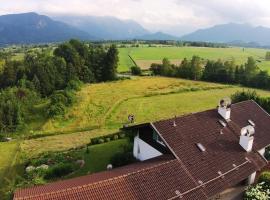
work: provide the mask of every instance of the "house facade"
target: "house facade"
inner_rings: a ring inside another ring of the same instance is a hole
[[[140,162],[111,170],[72,179],[26,189],[17,190],[13,199],[38,199],[42,200],[49,199],[105,199],[126,200],[137,199],[141,200],[148,199],[167,199],[202,200],[210,199],[225,190],[241,183],[250,184],[254,182],[256,175],[268,162],[264,157],[265,148],[270,145],[270,117],[255,101],[246,101],[231,105],[228,101],[221,101],[218,108],[197,113],[160,121],[132,126],[124,129],[130,129],[136,133],[134,140],[133,154]]]

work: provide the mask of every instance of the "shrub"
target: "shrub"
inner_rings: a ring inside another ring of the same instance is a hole
[[[93,144],[98,144],[99,143],[99,139],[101,138],[93,138],[91,139],[90,140],[90,144],[95,145]]]
[[[111,162],[113,166],[118,167],[122,166],[135,162],[136,160],[133,156],[132,152],[120,152],[116,154],[111,158]]]
[[[65,113],[65,105],[61,103],[59,103],[55,104],[50,105],[49,109],[48,107],[48,115],[49,117],[53,117],[61,115],[64,115]]]
[[[113,138],[113,140],[118,140],[119,139],[118,135],[114,135]]]
[[[141,68],[137,66],[133,66],[132,68],[131,66],[131,73],[134,75],[141,75],[142,73]]]
[[[126,137],[125,133],[121,133],[120,135],[119,133],[119,137],[122,139]]]
[[[61,177],[67,175],[73,171],[73,167],[72,164],[66,163],[67,164],[61,163],[48,169],[45,174],[44,178],[47,179],[52,179]]]
[[[104,139],[103,138],[99,138],[101,139],[98,139],[98,144],[100,144],[104,143]]]
[[[260,182],[262,182],[266,184],[266,186],[270,188],[270,171],[264,171],[264,173],[263,171],[259,177],[258,182],[262,183]]]
[[[81,81],[77,80],[73,80],[69,81],[67,85],[67,89],[72,90],[79,91],[81,87],[82,83]]]
[[[106,138],[105,139],[106,142],[110,142],[112,140],[108,137]]]
[[[257,184],[258,185],[248,187],[244,195],[244,200],[268,200],[269,198],[270,193],[269,189],[264,189],[264,183],[261,183]]]

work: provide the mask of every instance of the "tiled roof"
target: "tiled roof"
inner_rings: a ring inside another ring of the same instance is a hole
[[[202,200],[207,199],[240,182],[248,177],[252,173],[261,169],[267,162],[256,152],[270,143],[270,116],[264,111],[253,101],[247,101],[232,105],[231,121],[224,127],[218,122],[221,118],[215,109],[172,119],[159,121],[151,124],[161,136],[176,158],[172,157],[164,156],[151,160],[126,166],[109,171],[49,184],[44,186],[39,186],[28,189],[23,189],[16,191],[14,199],[36,200],[63,199],[109,199],[126,200],[137,199],[141,200],[148,199],[176,199],[191,200],[198,199]],[[247,125],[250,118],[256,125],[255,140],[253,151],[248,153],[239,145],[239,135],[241,128]],[[206,151],[202,152],[198,147],[196,143],[200,143],[205,147]],[[177,124],[173,127],[173,119]]]
[[[207,191],[207,195],[210,196],[219,193],[224,185],[231,185],[236,184],[247,177],[252,173],[262,168],[265,164],[263,158],[256,152],[270,143],[270,127],[265,124],[270,124],[270,118],[253,100],[232,105],[231,110],[231,121],[227,122],[224,128],[218,121],[223,119],[218,113],[216,109],[188,115],[168,120],[159,121],[152,124],[167,144],[178,159],[180,160],[196,181],[201,181],[204,183],[215,178],[220,173],[224,173],[230,171],[235,166],[240,165],[250,160],[242,169],[229,174],[219,181],[215,181],[215,188],[209,187],[212,190]],[[255,131],[254,150],[248,154],[239,144],[239,137],[241,128],[248,125],[249,118],[256,124]],[[200,143],[207,149],[203,152],[197,147],[196,143]],[[172,126],[175,120],[176,126]]]

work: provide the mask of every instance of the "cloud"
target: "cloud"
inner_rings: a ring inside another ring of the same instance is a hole
[[[189,32],[199,28],[209,27],[216,24],[232,22],[245,23],[250,23],[256,25],[261,25],[270,26],[270,0],[183,0],[67,0],[11,0],[13,1],[0,0],[0,14],[14,13],[34,11],[43,14],[52,15],[81,15],[114,16],[123,19],[132,19],[139,22],[145,27],[153,31],[157,31],[161,30],[177,34]]]

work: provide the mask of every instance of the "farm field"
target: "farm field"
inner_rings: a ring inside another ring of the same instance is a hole
[[[264,61],[265,55],[267,50],[263,49],[247,48],[244,49],[239,47],[225,48],[217,48],[195,47],[139,47],[137,48],[127,48],[131,57],[133,58],[138,65],[144,69],[150,66],[153,61],[160,62],[165,57],[166,57],[174,62],[180,62],[184,58],[190,59],[194,55],[200,56],[205,59],[218,60],[216,59],[226,60],[230,60],[234,59],[237,64],[242,64],[246,62],[248,56],[253,56],[258,62],[258,66],[265,70],[270,71],[270,61]],[[124,71],[124,67],[128,71],[130,64],[122,62],[121,65],[121,70]],[[120,53],[120,57],[124,57],[125,49],[121,49]],[[125,60],[122,58],[123,62]]]

